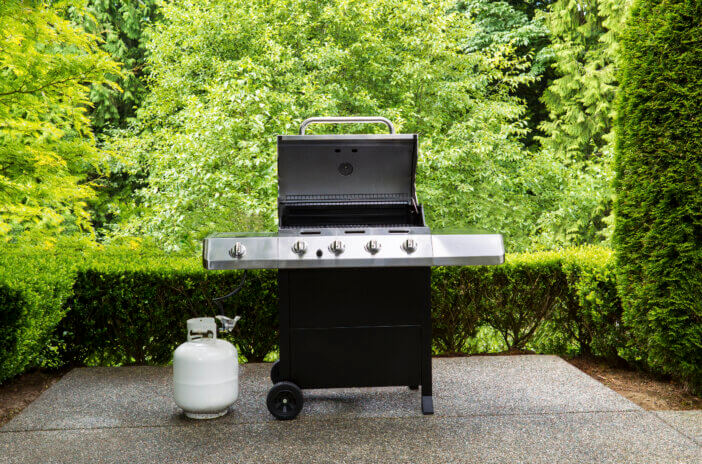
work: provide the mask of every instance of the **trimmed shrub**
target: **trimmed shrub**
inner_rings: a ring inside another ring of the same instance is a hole
[[[478,304],[483,288],[477,273],[461,272],[460,268],[440,267],[432,270],[432,325],[433,349],[437,354],[455,355],[465,353],[467,340],[475,335],[481,319]]]
[[[702,388],[702,87],[702,3],[696,0],[640,0],[635,4],[627,27],[622,36],[621,82],[618,101],[616,157],[616,190],[614,246],[616,251],[618,283],[624,309],[623,318],[630,330],[629,346],[626,355],[629,360],[643,364],[654,371],[673,375],[687,381],[699,392]]]
[[[64,302],[70,294],[74,273],[65,260],[59,259],[53,254],[51,249],[30,249],[14,244],[5,244],[0,251],[0,382],[19,374],[29,368],[41,366],[52,367],[58,363],[55,343],[51,343],[52,335],[56,326],[65,314]]]
[[[473,268],[464,268],[464,271],[478,274],[474,280],[479,281],[482,287],[479,309],[483,321],[498,331],[503,338],[508,350],[519,350],[524,349],[544,320],[551,316],[567,293],[567,281],[561,270],[560,254],[553,252],[508,255],[504,265]]]
[[[81,365],[165,364],[171,360],[173,349],[185,340],[185,323],[187,318],[219,314],[211,299],[227,293],[239,284],[242,273],[205,271],[197,257],[157,253],[147,248],[127,248],[113,247],[98,249],[63,246],[61,254],[23,249],[16,253],[3,255],[0,270],[0,345],[3,355],[0,361],[6,379],[33,365],[55,365],[59,356],[65,363]],[[619,317],[621,310],[615,289],[610,251],[597,247],[558,252],[530,253],[508,256],[506,264],[497,266],[435,268],[432,278],[432,316],[435,354],[468,354],[475,351],[534,348],[538,351],[561,353],[579,345],[584,353],[611,356],[624,343]],[[260,361],[277,351],[278,331],[277,273],[273,271],[251,271],[241,292],[224,303],[226,315],[243,317],[231,339],[246,360]],[[53,337],[50,332],[62,317]]]
[[[139,364],[163,364],[170,362],[174,349],[186,338],[186,319],[193,317],[213,316],[220,313],[211,300],[227,293],[240,282],[242,272],[222,272],[204,271],[199,260],[191,256],[175,256],[147,254],[132,250],[112,250],[98,253],[86,260],[77,273],[73,295],[68,302],[70,310],[59,329],[65,345],[64,360],[74,364],[104,365]],[[277,346],[277,286],[276,273],[272,271],[249,271],[245,285],[239,293],[223,303],[226,315],[242,317],[230,340],[238,346],[240,354],[250,361],[260,361]]]
[[[570,250],[562,255],[562,269],[567,279],[569,291],[559,309],[554,316],[555,327],[566,332],[579,346],[579,353],[588,356],[604,357],[613,360],[618,358],[620,349],[625,343],[624,329],[621,321],[622,311],[621,302],[617,293],[615,265],[611,250],[596,246]]]
[[[621,321],[621,304],[617,294],[613,259],[611,250],[599,247],[587,247],[554,252],[526,253],[507,256],[506,263],[501,266],[457,267],[436,268],[433,273],[432,286],[432,300],[434,351],[439,354],[466,354],[483,351],[486,344],[474,339],[480,327],[481,336],[497,331],[500,335],[505,349],[533,349],[539,352],[563,354],[583,354],[616,359],[620,347],[624,345],[624,333]]]

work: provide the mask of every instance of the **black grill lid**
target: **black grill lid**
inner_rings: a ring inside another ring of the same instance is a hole
[[[368,134],[364,135],[310,135],[278,136],[278,172],[279,202],[285,203],[354,202],[364,203],[387,202],[416,203],[415,192],[415,176],[417,160],[417,134]]]

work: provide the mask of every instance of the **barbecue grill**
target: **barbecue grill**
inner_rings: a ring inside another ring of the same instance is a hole
[[[418,203],[415,190],[418,143],[417,134],[396,134],[390,120],[378,117],[348,117],[344,118],[309,118],[301,124],[300,135],[278,135],[278,202],[279,228],[277,234],[249,233],[214,234],[204,239],[203,258],[206,269],[278,269],[279,289],[280,357],[271,370],[272,387],[267,398],[268,409],[277,419],[293,419],[303,406],[302,389],[383,386],[407,386],[413,389],[421,388],[421,406],[424,414],[433,414],[431,358],[430,279],[431,265],[491,265],[504,263],[504,250],[501,234],[432,234],[425,223],[422,205]],[[306,128],[312,123],[384,123],[390,134],[338,135],[305,135]]]

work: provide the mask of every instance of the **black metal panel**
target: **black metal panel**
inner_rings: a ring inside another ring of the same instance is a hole
[[[279,369],[280,379],[290,379],[291,372],[290,351],[290,315],[289,301],[290,303],[289,280],[290,272],[280,271],[278,273],[279,297]]]
[[[353,269],[318,269],[300,270],[289,273],[290,299],[290,327],[297,328],[343,327],[385,325],[419,325],[423,323],[426,310],[425,301],[427,290],[424,281],[427,272],[427,268],[370,268],[361,270]]]
[[[363,387],[368,386],[417,385],[421,383],[420,367],[421,357],[421,326],[390,326],[381,327],[332,328],[328,329],[294,329],[291,333],[291,353],[292,365],[291,380],[302,388]]]

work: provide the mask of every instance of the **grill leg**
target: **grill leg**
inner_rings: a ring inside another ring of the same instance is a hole
[[[424,415],[430,415],[434,414],[433,397],[434,396],[428,395],[424,395],[424,391],[421,399],[422,411]]]
[[[432,391],[432,363],[431,352],[432,348],[431,323],[431,311],[430,292],[427,290],[425,305],[426,309],[424,314],[423,329],[421,377],[421,401],[422,411],[424,415],[429,415],[434,414]],[[426,268],[426,289],[431,288],[431,268]]]
[[[430,346],[428,343],[424,348],[424,354],[421,369],[421,401],[422,411],[424,415],[429,415],[434,413],[432,391],[432,366]]]
[[[424,415],[430,415],[434,413],[432,390],[431,358],[429,356],[429,363],[425,362],[422,371],[421,401],[422,411]]]
[[[422,369],[421,401],[422,411],[424,415],[430,415],[434,413],[432,390],[431,356],[427,356],[423,364]]]

